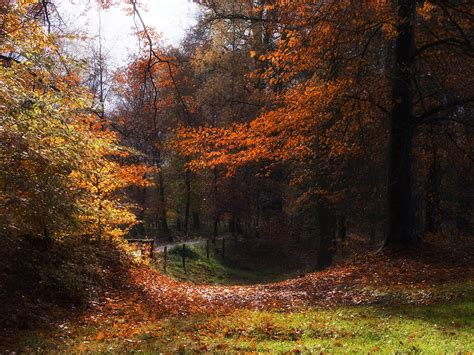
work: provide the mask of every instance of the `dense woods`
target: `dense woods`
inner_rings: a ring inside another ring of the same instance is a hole
[[[256,2],[212,1],[203,3],[203,13],[196,28],[188,34],[181,48],[164,50],[163,59],[156,56],[159,46],[150,42],[145,54],[127,67],[126,82],[134,84],[135,95],[125,94],[125,100],[140,96],[143,101],[134,110],[140,112],[140,120],[150,127],[151,145],[159,146],[155,166],[163,166],[159,174],[160,198],[153,208],[160,209],[161,220],[145,219],[144,225],[166,233],[169,223],[184,231],[201,223],[215,226],[226,223],[231,231],[249,236],[273,236],[270,225],[278,230],[300,228],[298,233],[310,233],[325,248],[335,237],[336,229],[354,229],[385,240],[385,246],[409,246],[419,243],[425,233],[442,232],[448,237],[469,232],[472,219],[469,194],[472,187],[471,171],[472,57],[472,7],[469,3],[417,2],[350,2]],[[115,117],[131,117],[131,104],[117,107]],[[172,68],[158,64],[163,60],[172,60]],[[170,180],[169,194],[165,183]]]
[[[104,48],[101,32],[94,38],[72,31],[63,20],[56,0],[8,0],[0,2],[0,232],[5,256],[28,240],[24,253],[62,269],[70,256],[77,268],[110,253],[103,265],[121,269],[100,277],[102,283],[117,274],[177,291],[181,286],[161,275],[159,280],[122,259],[131,252],[126,240],[152,240],[155,246],[186,240],[207,239],[217,248],[219,238],[232,237],[233,245],[226,252],[238,266],[240,253],[258,260],[273,257],[275,263],[291,259],[306,271],[322,270],[353,255],[383,255],[381,271],[405,257],[425,256],[406,267],[412,272],[423,259],[447,263],[420,278],[444,281],[444,271],[454,281],[458,261],[469,279],[472,264],[468,256],[456,252],[472,247],[474,168],[473,112],[474,108],[474,5],[471,1],[403,0],[330,1],[316,0],[193,0],[200,7],[196,22],[179,45],[166,45],[142,15],[147,9],[137,0],[90,2],[90,9],[122,6],[134,21],[139,50],[115,67]],[[19,271],[2,296],[24,282],[34,282]],[[433,246],[460,256],[453,262],[432,250]],[[5,262],[0,279],[6,284],[13,264]],[[311,292],[326,297],[316,286],[330,293],[330,286],[315,282]],[[95,285],[94,270],[76,271]],[[62,276],[54,276],[72,290],[82,281],[64,281]],[[357,283],[366,285],[362,270],[376,270],[356,263],[361,271]],[[261,295],[271,292],[258,288],[238,292]],[[162,299],[180,299],[181,291],[171,295],[162,290]],[[0,323],[6,329],[21,321],[12,318]],[[240,308],[240,301],[232,299],[230,308]],[[415,271],[403,280],[416,281]],[[30,275],[33,281],[45,284],[49,282]],[[101,329],[95,339],[100,342],[105,336]],[[77,298],[87,303],[92,293]],[[353,304],[335,300],[335,304]]]

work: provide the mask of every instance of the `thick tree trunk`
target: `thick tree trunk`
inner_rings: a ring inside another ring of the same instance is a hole
[[[319,230],[317,242],[317,269],[321,270],[329,266],[332,262],[334,251],[334,243],[336,236],[336,220],[334,212],[331,208],[320,203],[316,208],[318,229]]]
[[[413,133],[412,111],[413,97],[413,56],[415,48],[414,18],[416,10],[416,0],[398,0],[398,17],[399,21],[395,49],[395,65],[393,73],[392,104],[392,115],[390,125],[390,134],[388,164],[387,208],[388,222],[385,247],[400,247],[413,245],[415,241],[413,230],[413,214],[411,184],[411,160]]]

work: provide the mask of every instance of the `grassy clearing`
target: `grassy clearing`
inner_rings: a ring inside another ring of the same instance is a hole
[[[312,308],[294,312],[240,310],[224,315],[203,315],[187,317],[172,317],[153,324],[137,324],[133,332],[126,336],[114,333],[113,323],[100,328],[90,328],[70,329],[68,334],[60,340],[36,335],[24,339],[20,348],[24,350],[59,350],[69,352],[124,352],[139,351],[147,353],[166,352],[223,351],[256,351],[265,352],[310,351],[325,352],[440,353],[472,352],[474,348],[474,302],[470,300],[463,300],[452,303],[423,306],[385,307],[342,307],[331,309]],[[107,334],[106,338],[102,340],[102,334]]]
[[[239,249],[239,245],[232,240],[228,239],[225,246],[225,257],[222,256],[222,240],[217,241],[216,244],[210,243],[209,261],[207,258],[206,247],[206,242],[190,245],[186,245],[186,270],[184,270],[182,263],[182,246],[175,247],[168,252],[168,259],[167,274],[172,277],[178,280],[191,282],[199,284],[214,284],[218,285],[245,284],[251,284],[273,282],[286,279],[297,275],[303,271],[299,270],[287,271],[282,272],[281,268],[269,264],[263,265],[254,260],[244,259]],[[162,254],[154,265],[158,270],[163,271],[163,257]]]
[[[425,307],[408,307],[401,312],[395,308],[339,308],[332,310],[313,309],[294,313],[240,311],[217,319],[207,320],[200,325],[204,331],[199,332],[198,342],[205,345],[209,350],[222,349],[249,351],[315,351],[342,352],[353,351],[410,352],[424,351],[432,353],[442,351],[453,352],[474,350],[474,324],[473,320],[474,302],[465,302],[452,305],[441,305]],[[211,324],[212,331],[206,334],[208,324]],[[185,347],[192,344],[184,344]]]

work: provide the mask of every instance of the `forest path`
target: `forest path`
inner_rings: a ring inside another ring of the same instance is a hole
[[[165,247],[169,250],[175,247],[179,247],[185,244],[186,246],[191,245],[197,245],[209,240],[213,243],[213,238],[199,237],[197,238],[185,240],[177,240],[173,242],[171,242],[160,244],[156,244],[154,248],[154,252],[161,253],[165,252],[164,251]],[[224,235],[219,236],[215,239],[217,243],[217,241],[221,241],[223,239],[228,239],[235,238],[230,235],[231,234],[226,234]]]
[[[419,250],[405,253],[408,255],[381,254],[363,255],[345,263],[320,272],[316,272],[277,283],[237,286],[198,285],[174,280],[148,267],[140,267],[133,270],[130,275],[138,291],[131,298],[145,307],[150,306],[154,313],[161,314],[169,313],[183,315],[195,313],[225,312],[237,309],[270,309],[277,308],[290,310],[310,305],[328,307],[340,305],[380,304],[398,302],[406,304],[422,304],[429,303],[436,299],[437,295],[433,293],[434,286],[447,284],[459,281],[473,282],[474,278],[474,252],[467,250],[454,252],[447,250]]]

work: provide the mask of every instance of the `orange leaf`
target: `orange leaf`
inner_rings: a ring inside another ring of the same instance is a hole
[[[105,337],[105,336],[104,332],[100,331],[99,331],[96,337],[96,340],[99,341],[104,339]]]

